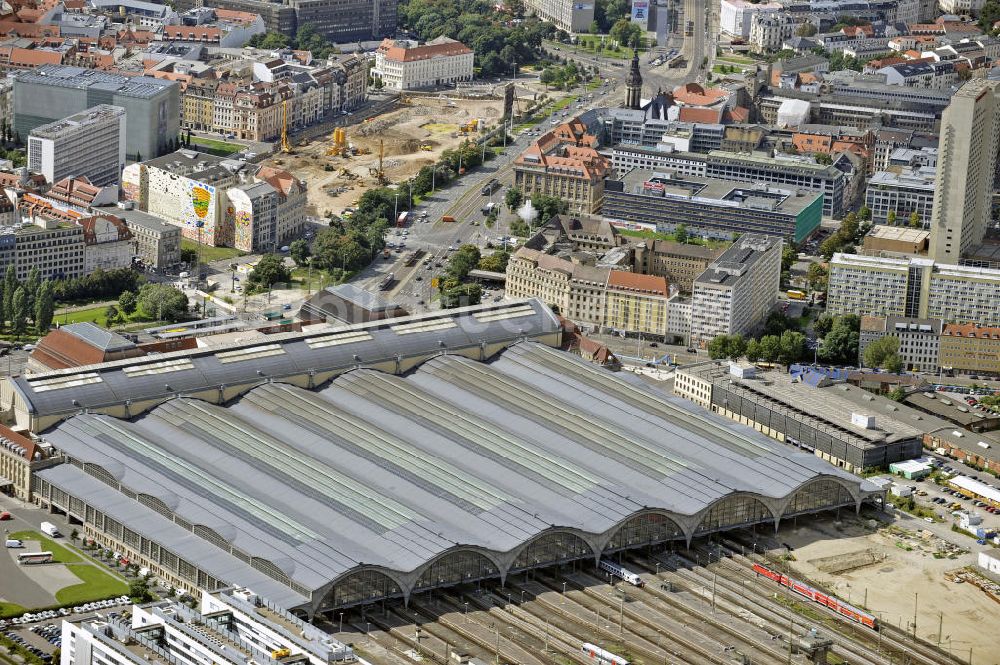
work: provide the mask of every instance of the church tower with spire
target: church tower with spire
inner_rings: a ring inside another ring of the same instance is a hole
[[[630,71],[626,81],[626,100],[625,107],[631,109],[639,109],[641,106],[641,94],[643,82],[639,67],[639,57],[637,49],[634,48]]]

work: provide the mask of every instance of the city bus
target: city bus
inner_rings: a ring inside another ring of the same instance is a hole
[[[52,552],[46,551],[44,552],[33,552],[19,553],[17,556],[17,563],[26,565],[31,564],[40,564],[52,562],[53,558]]]

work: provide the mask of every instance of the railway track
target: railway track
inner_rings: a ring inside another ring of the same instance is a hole
[[[878,651],[895,652],[895,662],[903,662],[918,663],[922,665],[954,665],[960,661],[920,639],[914,639],[911,635],[888,623],[882,621],[878,632],[867,629],[818,604],[803,599],[809,608],[833,620],[826,623],[827,629],[835,631],[853,642],[863,642],[871,647],[874,643]],[[719,545],[720,549],[729,555],[719,558],[719,568],[732,578],[734,574],[753,579],[757,576],[752,570],[753,562],[730,545]],[[765,565],[774,566],[773,562],[765,562]],[[807,579],[802,582],[811,583]],[[776,588],[784,588],[772,584]]]
[[[412,656],[407,651],[420,655],[442,665],[448,665],[448,660],[443,654],[443,643],[439,645],[435,652],[431,639],[425,643],[415,638],[415,624],[411,629],[407,623],[400,623],[400,617],[392,611],[388,611],[385,616],[368,615],[368,621],[382,632],[384,636],[368,632],[368,637],[373,640],[388,652],[398,654],[408,660],[413,661]],[[401,645],[407,645],[409,649],[403,649]],[[408,621],[404,616],[403,621]]]
[[[585,601],[568,593],[560,598],[582,608],[596,617],[607,617],[607,628],[599,620],[593,624],[587,624],[588,629],[605,638],[625,640],[625,632],[631,633],[633,642],[629,645],[637,655],[641,655],[653,662],[660,662],[672,654],[679,663],[698,663],[702,662],[725,663],[731,662],[725,654],[725,644],[718,643],[716,651],[707,647],[705,639],[692,639],[680,634],[693,628],[669,618],[660,624],[653,623],[631,608],[611,600],[585,594],[586,585],[572,578],[566,578],[579,590],[584,590]],[[536,600],[551,611],[566,615],[566,610],[562,605],[542,597],[539,591],[559,593],[562,582],[539,575],[534,587],[527,585],[519,586],[534,595]],[[622,620],[621,630],[614,626],[611,619],[616,612]],[[576,634],[583,641],[594,641],[586,634]],[[673,647],[663,647],[664,641],[672,643]],[[629,624],[624,623],[625,618],[629,618]]]
[[[712,575],[689,559],[676,555],[675,561],[660,559],[660,563],[666,570],[684,583],[705,588],[715,588],[716,595],[729,605],[738,608],[737,613],[755,617],[763,623],[774,625],[778,630],[778,634],[787,644],[786,625],[789,631],[794,630],[794,626],[804,627],[816,621],[804,616],[795,617],[798,613],[792,608],[779,603],[766,594],[762,594],[756,599],[750,599],[748,590],[743,586],[743,580],[735,581],[714,571]],[[887,662],[885,657],[857,644],[853,637],[827,633],[834,643],[834,653],[850,662],[860,665],[880,665]]]
[[[438,624],[449,631],[453,635],[477,646],[498,659],[511,663],[519,663],[523,665],[547,665],[550,661],[539,660],[530,649],[517,643],[496,625],[487,625],[477,617],[471,617],[467,614],[463,615],[460,608],[445,598],[439,605],[433,608],[425,604],[410,602],[410,609],[423,616],[426,620],[435,624],[433,631],[438,631]],[[443,605],[447,613],[442,613],[440,605]],[[474,650],[466,648],[468,654]],[[458,618],[446,614],[455,614]]]
[[[720,620],[715,614],[695,606],[693,602],[688,602],[679,594],[662,590],[658,585],[660,578],[655,575],[655,564],[634,556],[630,564],[632,570],[641,569],[655,581],[637,590],[641,596],[651,599],[654,607],[664,613],[676,610],[690,614],[715,627],[743,645],[741,652],[750,657],[752,662],[787,662],[787,650],[767,646],[770,641],[783,637],[783,631],[767,629],[767,620],[755,625],[761,634],[752,634],[725,621]],[[745,619],[738,611],[734,612],[724,604],[716,603],[717,607],[735,619]],[[704,603],[705,601],[693,588],[689,588],[695,598]]]

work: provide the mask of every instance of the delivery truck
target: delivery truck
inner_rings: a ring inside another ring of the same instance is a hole
[[[43,533],[51,537],[55,538],[61,535],[57,527],[53,524],[49,522],[43,522],[40,524],[40,528]]]

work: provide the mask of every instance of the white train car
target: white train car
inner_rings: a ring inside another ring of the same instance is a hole
[[[635,586],[643,586],[644,583],[640,576],[619,565],[603,559],[599,563],[599,568],[604,571],[609,573],[614,576],[618,577]]]
[[[622,657],[618,656],[595,645],[588,643],[582,643],[581,652],[584,656],[601,665],[629,665],[629,661]]]

